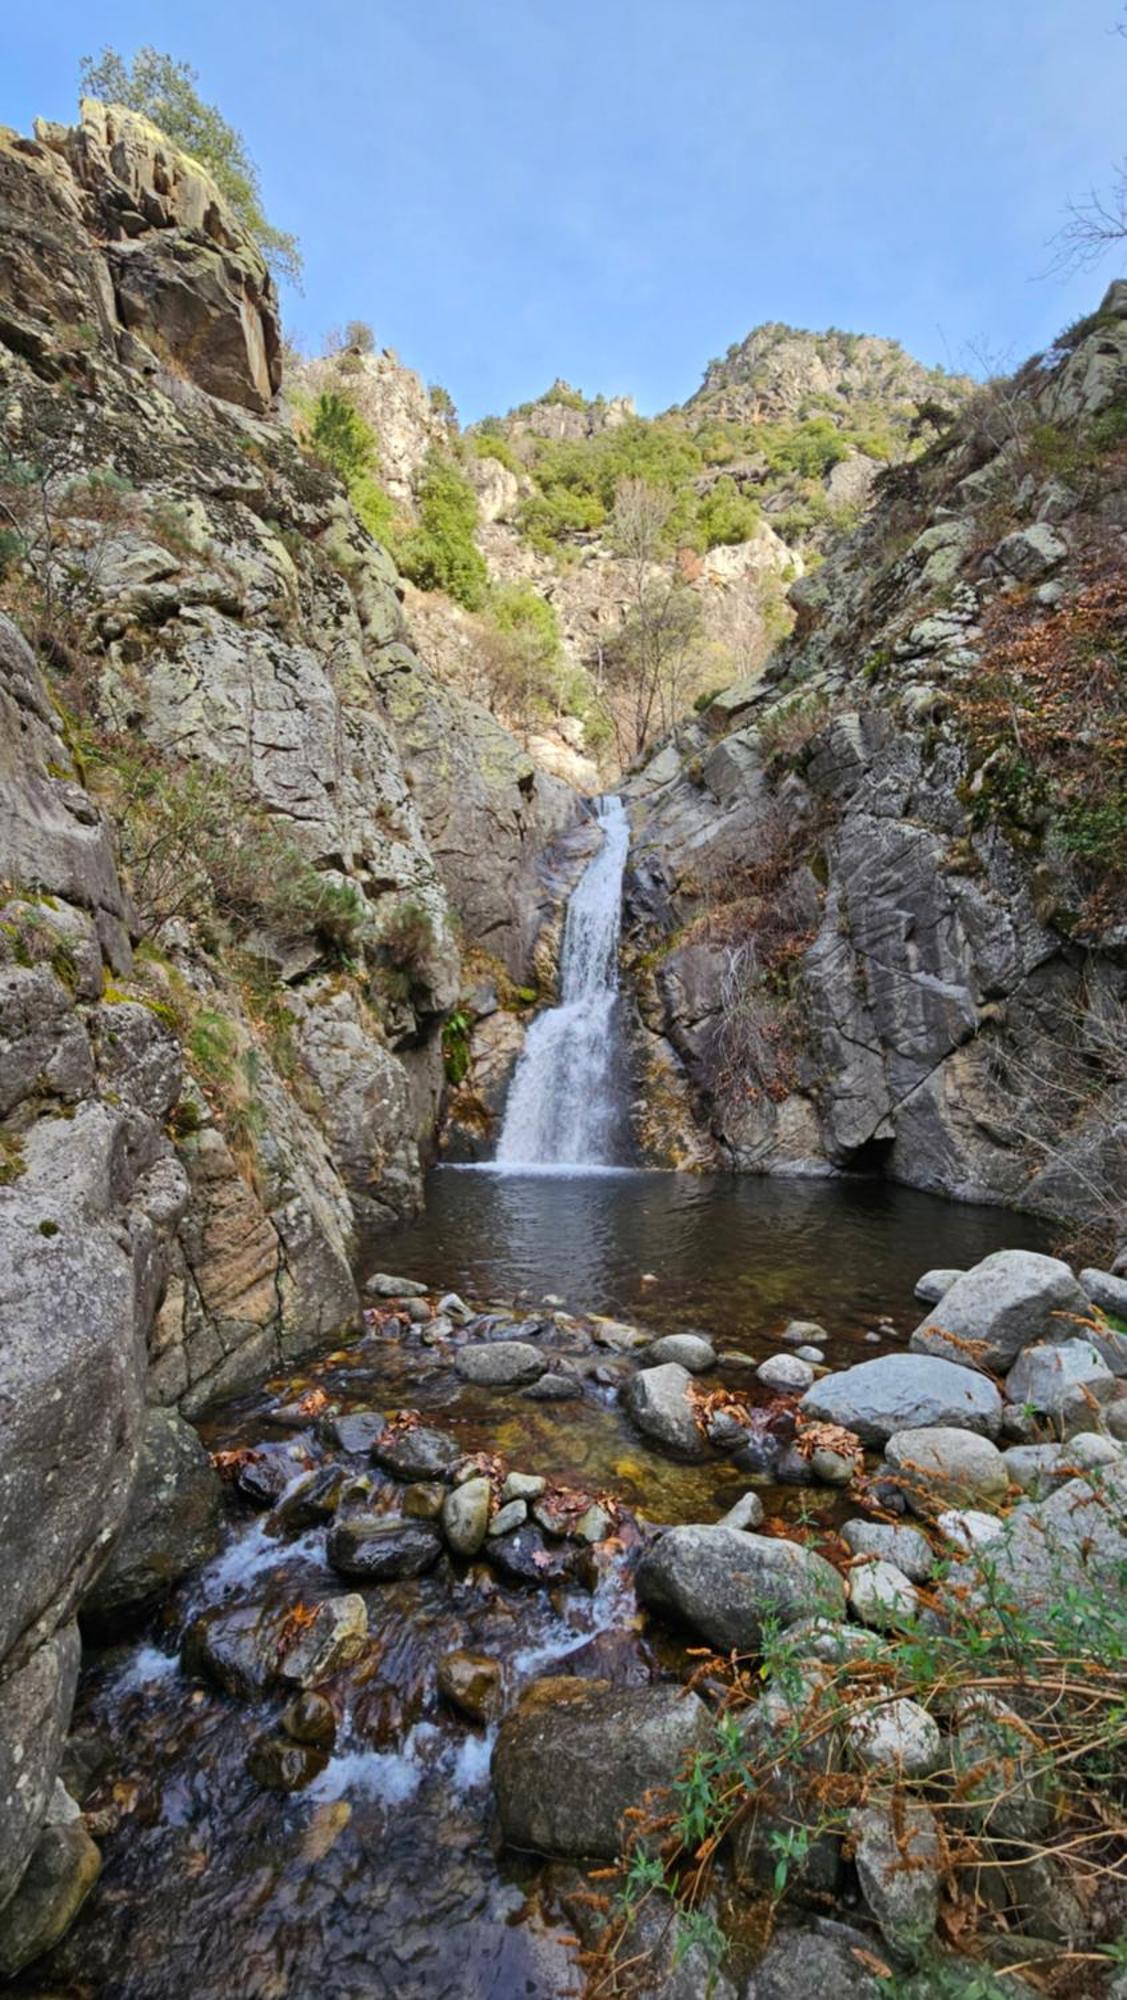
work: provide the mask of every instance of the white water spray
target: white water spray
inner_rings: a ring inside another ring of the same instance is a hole
[[[600,1166],[611,1164],[615,1121],[613,1019],[617,996],[622,882],[629,845],[629,823],[620,797],[609,795],[597,801],[596,814],[604,835],[602,845],[583,873],[568,905],[561,954],[561,1004],[537,1017],[530,1029],[510,1090],[497,1152],[497,1164],[509,1168]]]

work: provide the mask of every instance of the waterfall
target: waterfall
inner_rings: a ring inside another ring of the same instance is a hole
[[[564,929],[560,965],[560,1003],[534,1020],[510,1088],[497,1154],[498,1165],[515,1168],[537,1166],[597,1166],[611,1164],[618,1109],[615,1093],[615,1033],[622,881],[629,847],[629,823],[621,799],[610,794],[596,801],[596,814],[603,833],[602,847],[588,864],[569,902]]]

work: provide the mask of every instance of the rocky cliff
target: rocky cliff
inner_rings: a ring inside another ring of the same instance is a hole
[[[877,1165],[897,1179],[954,1196],[1033,1207],[1115,1240],[1127,1197],[1127,1071],[1125,1065],[1124,529],[1127,524],[1127,290],[1115,285],[1099,310],[1011,381],[985,388],[921,459],[885,473],[870,517],[819,571],[792,586],[797,631],[772,659],[761,685],[737,684],[673,737],[631,781],[637,829],[631,917],[643,1117],[659,1157],[723,1160],[753,1170],[804,1172]]]
[[[205,173],[133,114],[85,103],[78,127],[0,134],[0,1042],[1,1543],[6,1552],[0,1642],[0,1905],[14,1890],[37,1838],[56,1840],[52,1795],[78,1660],[75,1616],[125,1516],[143,1435],[157,1489],[192,1471],[192,1443],[145,1420],[146,1403],[196,1411],[209,1396],[295,1355],[358,1318],[351,1259],[357,1230],[417,1205],[443,1087],[442,1024],[460,994],[462,936],[525,979],[550,898],[536,856],[577,813],[574,793],[541,773],[491,716],[443,686],[409,644],[394,567],[275,410],[280,348],[274,288],[259,255]]]

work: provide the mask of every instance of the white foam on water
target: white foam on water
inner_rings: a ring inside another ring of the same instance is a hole
[[[191,1596],[189,1610],[194,1610],[217,1602],[279,1568],[305,1563],[320,1569],[326,1568],[322,1530],[314,1528],[288,1542],[267,1533],[264,1519],[257,1519],[246,1532],[233,1538],[198,1574]]]
[[[450,1784],[457,1793],[464,1794],[483,1788],[489,1783],[491,1758],[497,1732],[494,1727],[482,1733],[468,1732],[455,1748],[449,1771]]]
[[[344,1750],[333,1755],[325,1768],[305,1790],[304,1796],[322,1802],[335,1801],[354,1796],[372,1798],[390,1805],[401,1804],[414,1797],[434,1762],[425,1755],[428,1746],[441,1734],[434,1723],[419,1722],[411,1728],[398,1751]]]
[[[177,1674],[179,1670],[178,1655],[165,1653],[155,1646],[146,1644],[139,1647],[115,1676],[112,1683],[114,1695],[118,1697],[156,1685]]]

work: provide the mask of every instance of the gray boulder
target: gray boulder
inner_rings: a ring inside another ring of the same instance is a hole
[[[526,1384],[534,1381],[544,1373],[547,1364],[538,1350],[527,1342],[499,1340],[462,1348],[457,1354],[455,1364],[458,1373],[464,1380],[480,1386],[503,1387]]]
[[[492,1760],[492,1776],[501,1826],[506,1842],[518,1848],[551,1855],[617,1858],[625,1842],[624,1814],[650,1791],[670,1788],[692,1752],[706,1750],[712,1739],[712,1719],[698,1697],[675,1685],[612,1690],[606,1683],[556,1678],[536,1682],[516,1709],[502,1722]]]
[[[636,1574],[636,1589],[643,1605],[688,1624],[719,1649],[752,1650],[760,1643],[764,1621],[773,1620],[784,1626],[814,1615],[840,1620],[845,1612],[845,1587],[840,1576],[825,1559],[797,1544],[718,1526],[688,1526],[669,1528],[645,1554]]]
[[[941,1299],[942,1310],[928,1316],[914,1332],[909,1344],[912,1351],[1003,1373],[1027,1345],[1068,1335],[1071,1316],[1088,1317],[1090,1310],[1088,1299],[1065,1262],[1030,1251],[1003,1251],[992,1254],[958,1278]]]
[[[959,1584],[967,1583],[975,1563],[982,1569],[981,1578],[971,1586],[977,1596],[994,1601],[1000,1589],[1005,1597],[1029,1613],[1050,1608],[1070,1593],[1097,1597],[1109,1590],[1118,1592],[1127,1569],[1127,1465],[1105,1467],[1083,1479],[1070,1479],[1043,1501],[1021,1506],[1010,1516],[1004,1533],[976,1556],[961,1564]]]
[[[842,1537],[853,1554],[871,1556],[896,1567],[913,1582],[924,1583],[930,1578],[935,1564],[934,1552],[926,1536],[916,1528],[857,1519],[848,1521],[841,1528]]]
[[[1090,1426],[1098,1406],[1108,1400],[1115,1391],[1115,1378],[1091,1343],[1085,1339],[1073,1339],[1058,1344],[1033,1346],[1025,1349],[1006,1377],[1006,1396],[1011,1403],[1028,1407],[1050,1418],[1066,1435],[1073,1430]]]
[[[940,1761],[942,1740],[939,1729],[931,1715],[919,1704],[907,1697],[855,1707],[845,1723],[845,1740],[854,1760],[866,1770],[881,1775],[899,1778],[923,1777],[933,1771]]]
[[[935,1304],[949,1292],[956,1281],[966,1274],[961,1268],[939,1268],[925,1273],[915,1285],[913,1294],[924,1303]]]
[[[917,1618],[920,1608],[920,1597],[914,1585],[903,1572],[887,1561],[873,1558],[860,1560],[851,1571],[849,1579],[849,1603],[854,1615],[865,1625],[876,1630],[897,1630],[909,1625]]]
[[[1090,1268],[1080,1272],[1079,1282],[1088,1299],[1103,1312],[1111,1314],[1121,1321],[1127,1322],[1127,1277]],[[1127,1367],[1116,1372],[1127,1373]]]
[[[716,1365],[716,1352],[711,1342],[697,1334],[685,1333],[664,1336],[653,1343],[639,1361],[639,1365],[643,1370],[669,1363],[674,1363],[694,1374],[709,1370]]]
[[[78,1628],[72,1621],[35,1650],[25,1664],[0,1681],[0,1909],[15,1888],[51,1800],[73,1702],[81,1654]]]
[[[859,1882],[865,1900],[890,1950],[914,1962],[919,1958],[934,1934],[938,1916],[941,1871],[941,1851],[935,1817],[928,1806],[899,1799],[875,1802],[850,1815],[850,1830]]]
[[[881,1444],[898,1431],[938,1425],[954,1426],[994,1437],[1001,1423],[1002,1401],[996,1388],[974,1369],[928,1355],[899,1353],[882,1356],[817,1381],[804,1395],[800,1406],[804,1416],[840,1424],[856,1433],[865,1444]]]
[[[474,1476],[448,1492],[442,1506],[442,1526],[449,1544],[456,1554],[468,1557],[476,1553],[484,1541],[489,1528],[492,1493],[489,1478]],[[522,1509],[520,1517],[508,1523],[509,1528],[517,1526],[524,1517],[524,1502],[513,1502]]]
[[[692,1377],[679,1363],[669,1362],[656,1367],[644,1369],[623,1384],[621,1398],[631,1418],[640,1431],[679,1457],[694,1459],[706,1457],[709,1452],[708,1442],[697,1422],[694,1408],[689,1393]]]
[[[344,1576],[368,1583],[390,1581],[417,1576],[433,1567],[443,1550],[442,1535],[430,1521],[375,1514],[361,1514],[338,1519],[328,1533],[327,1554],[331,1566]]]
[[[1038,521],[1005,537],[997,546],[995,555],[1006,571],[1024,581],[1032,581],[1045,575],[1065,560],[1069,552],[1068,542],[1047,522]]]
[[[1007,1489],[1008,1475],[1004,1456],[990,1440],[963,1429],[942,1426],[926,1429],[911,1429],[896,1433],[885,1445],[886,1458],[913,1511],[926,1515],[933,1513],[939,1504],[962,1505],[981,1500],[1000,1499]]]
[[[779,1354],[769,1357],[756,1368],[757,1379],[768,1388],[785,1393],[801,1393],[811,1385],[815,1378],[815,1368],[798,1354]]]
[[[223,1509],[221,1481],[197,1433],[174,1411],[157,1407],[146,1413],[139,1463],[124,1524],[105,1565],[82,1603],[83,1625],[104,1629],[116,1620],[144,1611],[167,1593],[175,1582],[216,1552],[222,1532]]]
[[[872,1970],[872,1938],[841,1925],[823,1921],[814,1930],[779,1928],[753,1972],[744,1993],[744,2000],[813,2000],[813,1996],[824,1996],[824,2000],[835,2000],[848,1994],[850,2000],[883,2000],[884,1989]]]
[[[372,1461],[382,1469],[403,1481],[431,1481],[445,1477],[462,1454],[459,1445],[450,1435],[421,1425],[400,1430],[390,1426],[378,1436],[371,1449]]]
[[[100,1852],[88,1834],[76,1804],[57,1782],[42,1827],[17,1891],[4,1908],[0,1934],[0,1977],[10,1977],[50,1949],[65,1934],[98,1876],[101,1865]]]

